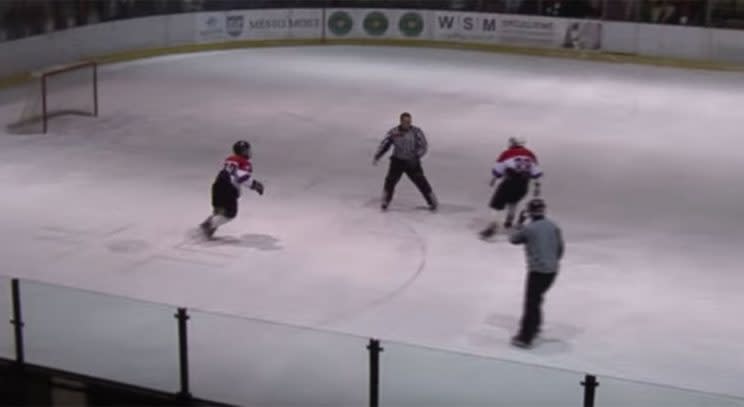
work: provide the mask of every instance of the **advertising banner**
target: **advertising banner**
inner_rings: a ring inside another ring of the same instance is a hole
[[[574,21],[567,21],[564,38],[562,46],[568,48],[586,50],[594,50],[598,51],[602,49],[603,25],[600,21],[578,20]]]
[[[225,17],[225,13],[197,13],[195,16],[196,31],[195,29],[196,38],[195,39],[197,43],[205,43],[226,40]]]
[[[424,10],[373,9],[328,9],[326,13],[326,37],[330,39],[431,39],[431,20],[432,12]]]
[[[489,42],[498,43],[500,38],[499,31],[499,15],[480,13],[448,12],[436,11],[433,17],[433,39],[441,41],[484,42]]]
[[[220,13],[203,13],[197,14],[197,42],[221,42],[235,40],[305,39],[320,39],[322,34],[322,10],[312,9],[269,9],[267,10],[239,10]]]
[[[544,17],[493,14],[483,13],[470,13],[439,11],[433,13],[433,39],[443,41],[497,43],[495,44],[541,47],[587,49],[601,49],[601,22],[586,20],[574,20]]]
[[[324,33],[328,39],[415,39],[457,42],[479,42],[532,47],[570,48],[589,50],[601,50],[602,24],[596,21],[563,19],[559,18],[464,12],[389,9],[327,9],[323,20],[323,9],[267,9],[263,10],[239,10],[216,13],[200,13],[196,15],[196,40],[201,43],[245,40],[320,39]]]

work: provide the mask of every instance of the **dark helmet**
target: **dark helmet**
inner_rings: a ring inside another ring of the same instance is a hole
[[[237,155],[249,158],[251,157],[251,146],[249,142],[244,140],[241,140],[236,142],[233,146],[233,152]]]
[[[522,137],[510,137],[508,140],[508,144],[510,148],[517,147],[524,147],[526,144],[526,140]]]
[[[534,198],[528,202],[527,207],[527,211],[530,216],[544,216],[546,209],[546,204],[544,200],[539,198]]]

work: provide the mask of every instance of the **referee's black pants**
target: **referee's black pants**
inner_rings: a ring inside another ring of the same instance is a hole
[[[528,273],[526,284],[526,289],[523,316],[521,322],[521,328],[518,335],[519,339],[527,343],[531,343],[539,331],[542,323],[542,305],[545,294],[552,285],[558,273],[541,273],[532,271]]]
[[[400,180],[403,174],[407,175],[409,179],[413,182],[424,197],[429,205],[435,205],[432,188],[425,175],[420,160],[403,160],[395,157],[391,157],[389,168],[384,185],[384,199],[385,203],[389,203],[393,197],[396,185]]]

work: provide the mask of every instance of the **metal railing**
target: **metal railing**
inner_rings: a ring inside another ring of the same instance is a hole
[[[457,405],[498,406],[503,405],[564,406],[626,405],[641,406],[675,405],[680,406],[744,406],[743,399],[648,384],[467,354],[451,352],[267,321],[241,318],[145,302],[41,283],[0,277],[0,315],[5,312],[11,322],[4,336],[0,330],[0,358],[13,359],[20,369],[27,363],[173,394],[187,403],[195,397],[239,405],[342,405],[346,406]]]

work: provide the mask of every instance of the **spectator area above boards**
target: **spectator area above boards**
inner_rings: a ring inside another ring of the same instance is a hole
[[[270,8],[396,8],[465,11],[574,18],[587,18],[605,20],[740,29],[744,28],[744,0],[90,0],[68,1],[44,0],[5,0],[0,3],[0,41],[9,40],[108,21],[156,15],[211,11]]]

